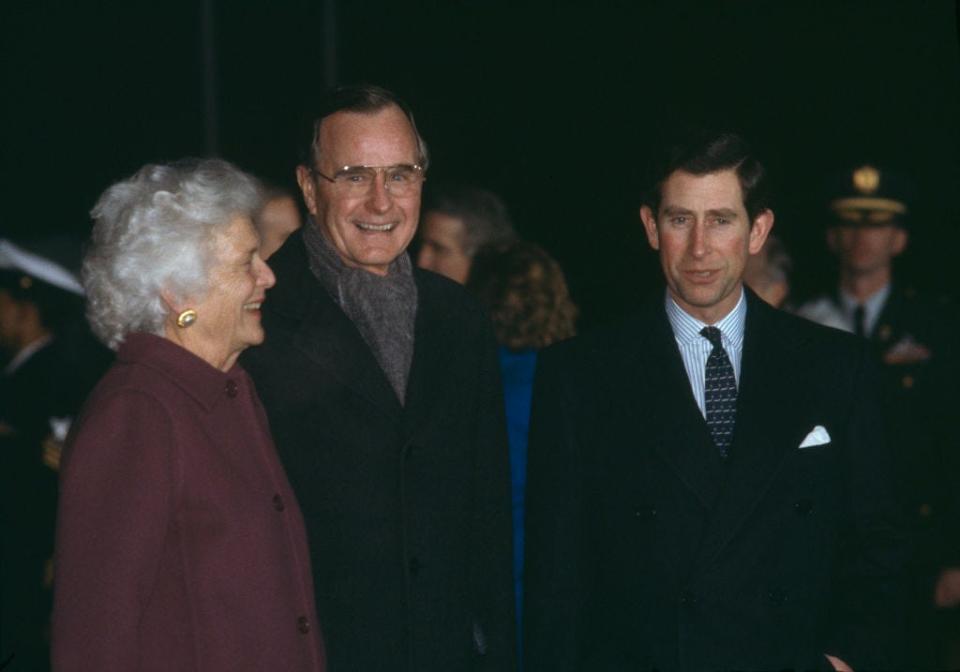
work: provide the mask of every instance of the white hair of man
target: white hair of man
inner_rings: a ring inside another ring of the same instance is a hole
[[[257,180],[226,161],[215,159],[187,159],[169,164],[148,164],[132,176],[111,186],[103,193],[91,212],[94,222],[91,245],[84,259],[82,278],[88,299],[87,316],[94,333],[110,348],[117,349],[128,333],[139,331],[162,335],[168,310],[161,296],[162,291],[177,301],[202,298],[208,292],[210,271],[216,263],[214,243],[217,233],[228,227],[238,216],[253,218],[262,204],[261,190]]]

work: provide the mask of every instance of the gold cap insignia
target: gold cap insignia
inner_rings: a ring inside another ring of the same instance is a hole
[[[872,166],[865,165],[853,171],[852,178],[853,184],[857,191],[865,195],[873,194],[878,189],[880,182],[880,174],[878,170]]]

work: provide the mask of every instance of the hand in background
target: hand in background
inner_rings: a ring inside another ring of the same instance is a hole
[[[955,607],[960,604],[960,568],[947,568],[941,571],[936,584],[934,592],[934,605],[940,608],[948,608]]]
[[[833,667],[837,672],[854,672],[852,668],[842,660],[834,656],[828,654],[824,654]]]

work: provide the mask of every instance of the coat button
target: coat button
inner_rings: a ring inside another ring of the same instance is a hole
[[[297,620],[297,626],[299,633],[306,634],[310,632],[310,623],[309,619],[305,616],[300,616]]]
[[[275,494],[272,499],[273,505],[276,511],[281,512],[285,510],[285,505],[282,498],[279,494]]]
[[[800,515],[808,515],[812,512],[813,506],[813,502],[808,499],[803,499],[798,501],[794,504],[794,508],[796,512]]]
[[[225,392],[229,398],[235,398],[238,393],[238,387],[237,383],[233,379],[228,379],[225,385]]]
[[[416,577],[419,573],[422,568],[422,564],[417,557],[412,557],[408,562],[408,571],[412,577]]]

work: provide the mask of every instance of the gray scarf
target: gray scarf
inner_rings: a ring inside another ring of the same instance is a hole
[[[404,252],[391,262],[386,276],[380,276],[362,269],[346,265],[312,219],[308,219],[303,229],[303,238],[308,254],[311,271],[354,324],[372,351],[402,405],[405,400],[407,382],[413,356],[415,319],[417,308],[417,292],[409,256]]]

